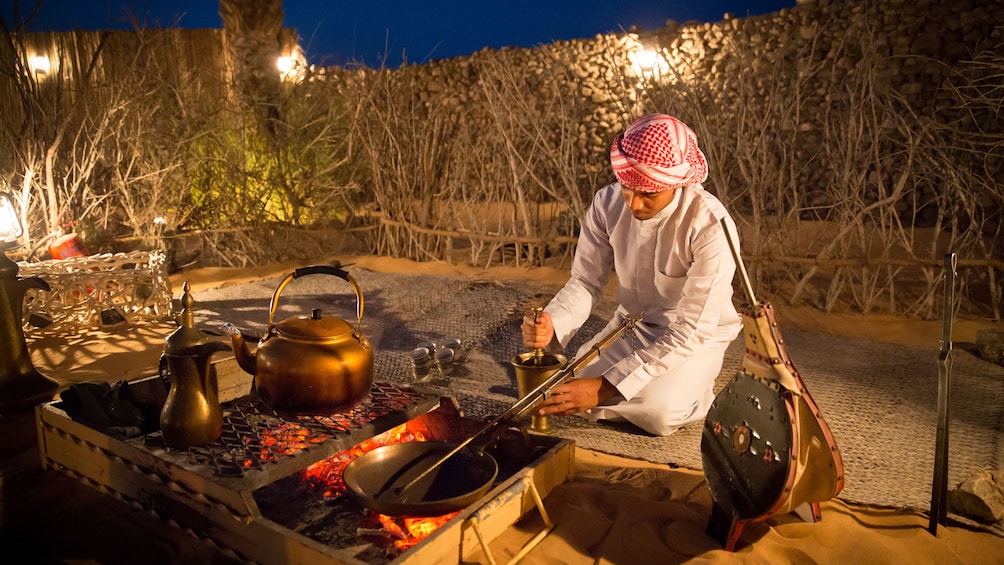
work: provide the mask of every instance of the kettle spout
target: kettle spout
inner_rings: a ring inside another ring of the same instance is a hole
[[[252,375],[256,375],[256,356],[252,354],[243,336],[238,328],[229,322],[220,326],[220,330],[230,335],[232,347],[234,354],[239,366],[245,371]]]

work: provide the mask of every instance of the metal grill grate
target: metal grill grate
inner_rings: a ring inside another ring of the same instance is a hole
[[[281,415],[256,397],[248,396],[224,404],[223,432],[219,439],[204,446],[190,448],[184,451],[167,450],[175,457],[179,457],[194,465],[209,467],[217,477],[242,477],[250,471],[260,471],[271,465],[335,438],[349,434],[380,418],[406,410],[425,398],[425,394],[409,389],[399,388],[389,382],[373,383],[369,397],[351,409],[325,415]],[[166,449],[161,435],[157,433],[144,436],[144,446]]]

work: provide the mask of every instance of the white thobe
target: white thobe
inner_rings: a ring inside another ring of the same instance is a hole
[[[626,420],[655,435],[666,435],[686,424],[704,418],[714,398],[713,386],[722,366],[725,350],[741,330],[741,321],[732,300],[735,265],[720,220],[725,218],[733,234],[737,233],[733,221],[720,201],[697,184],[678,189],[671,203],[649,220],[636,220],[624,200],[619,181],[598,191],[583,220],[570,278],[545,308],[552,318],[558,342],[565,348],[598,303],[612,271],[617,275],[619,306],[607,326],[577,351],[579,357],[619,325],[627,315],[642,315],[632,332],[610,345],[593,361],[579,371],[576,377],[604,377],[620,393],[583,415],[592,419]]]

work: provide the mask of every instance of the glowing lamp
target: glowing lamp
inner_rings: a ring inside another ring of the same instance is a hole
[[[643,71],[650,72],[657,67],[659,54],[652,50],[645,49],[636,53],[635,57],[635,61],[638,67],[640,67]]]
[[[290,56],[280,56],[277,60],[277,67],[280,73],[284,76],[289,74],[293,70],[295,62],[294,58]]]
[[[11,247],[14,242],[22,235],[22,229],[19,218],[12,199],[9,193],[5,192],[0,192],[0,243],[5,250]]]
[[[281,80],[285,81],[289,80],[298,82],[304,78],[306,61],[298,46],[296,46],[291,51],[286,54],[279,56],[276,61],[276,66],[280,76]]]
[[[47,75],[51,69],[51,65],[48,57],[41,55],[33,55],[28,58],[28,66],[31,71],[36,74]]]

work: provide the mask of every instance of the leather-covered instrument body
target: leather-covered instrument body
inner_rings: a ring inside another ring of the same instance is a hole
[[[717,395],[705,419],[701,446],[703,467],[714,502],[708,532],[729,551],[733,550],[745,523],[767,519],[770,515],[808,509],[811,521],[821,520],[819,504],[842,491],[844,478],[842,461],[833,435],[789,355],[771,304],[757,301],[729,228],[722,222],[749,302],[740,309],[744,333],[745,351],[740,370]]]

